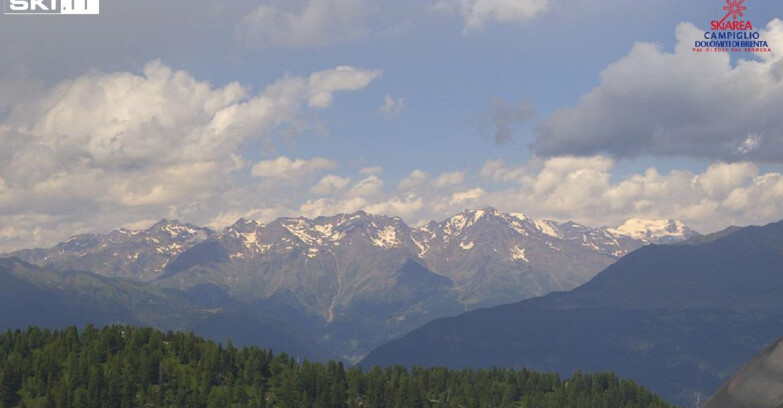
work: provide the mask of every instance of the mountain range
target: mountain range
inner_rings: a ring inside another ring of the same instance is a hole
[[[456,317],[439,319],[374,350],[360,363],[366,367],[375,365],[442,366],[457,368],[519,367],[570,374],[574,371],[611,371],[640,382],[671,401],[686,406],[712,393],[759,350],[779,336],[783,319],[783,221],[762,227],[733,228],[721,233],[695,238],[676,245],[649,245],[627,255],[585,284],[569,292],[560,292],[511,304],[469,312]]]
[[[208,288],[213,297],[222,298],[265,316],[273,316],[304,333],[335,356],[356,362],[373,348],[437,318],[575,288],[624,255],[647,244],[678,242],[698,235],[680,222],[669,220],[656,221],[630,220],[617,228],[590,228],[571,222],[538,221],[520,214],[508,214],[490,208],[460,213],[444,221],[411,228],[399,218],[373,215],[364,212],[317,218],[281,218],[266,224],[242,219],[219,232],[166,219],[143,231],[118,230],[107,234],[77,235],[49,249],[22,250],[8,255],[52,271],[89,271],[106,278],[118,279],[162,291],[170,290],[185,293]]]

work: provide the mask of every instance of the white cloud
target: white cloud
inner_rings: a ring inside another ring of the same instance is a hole
[[[402,98],[394,99],[390,94],[386,94],[384,98],[384,104],[379,108],[379,112],[391,117],[399,115],[405,107],[404,99]]]
[[[483,178],[488,179],[496,183],[519,182],[528,170],[524,167],[512,168],[507,167],[503,159],[498,159],[496,160],[488,160],[482,168],[480,174]]]
[[[480,188],[472,189],[452,194],[450,202],[453,204],[458,204],[462,203],[466,201],[470,202],[480,198],[486,194],[486,191]]]
[[[292,11],[282,10],[276,6],[266,4],[260,6],[243,18],[236,27],[235,34],[236,39],[251,46],[260,48],[275,47],[290,47],[305,48],[323,46],[359,38],[365,34],[366,5],[364,0],[309,0],[302,9]]]
[[[420,186],[426,182],[430,178],[430,174],[421,170],[416,169],[412,172],[402,180],[400,182],[398,186],[398,190],[406,191]]]
[[[255,163],[242,155],[246,146],[273,143],[274,129],[300,120],[308,106],[325,107],[332,103],[332,92],[362,89],[381,73],[344,67],[304,77],[284,77],[257,94],[237,83],[217,87],[155,61],[145,67],[143,74],[95,72],[55,85],[11,106],[8,116],[0,120],[0,248],[4,250],[55,243],[74,233],[103,232],[125,225],[141,226],[163,216],[219,228],[241,217],[267,221],[279,216],[326,215],[360,210],[401,216],[411,222],[445,217],[463,209],[491,205],[510,212],[523,212],[539,218],[571,219],[590,225],[617,225],[626,218],[680,218],[705,233],[732,224],[758,224],[783,219],[783,174],[761,172],[758,165],[747,162],[716,163],[702,171],[660,171],[654,168],[631,175],[620,174],[613,159],[601,156],[537,158],[515,166],[500,160],[488,160],[479,171],[458,170],[434,176],[417,169],[396,183],[377,168],[363,168],[350,175],[318,174],[336,168],[337,162],[323,157],[304,159],[283,156]],[[769,148],[769,133],[759,135],[760,147],[749,155]],[[744,142],[754,133],[746,132],[736,140]]]
[[[311,193],[322,196],[336,193],[344,190],[351,182],[351,177],[341,177],[331,174],[326,176],[325,176],[314,186],[310,190]]]
[[[664,173],[655,168],[636,173],[619,175],[614,160],[601,156],[583,157],[564,156],[547,159],[536,159],[515,166],[509,165],[500,160],[489,160],[477,174],[484,180],[479,186],[466,181],[476,179],[466,171],[447,173],[433,180],[420,171],[414,171],[402,181],[420,187],[385,191],[385,181],[374,175],[361,180],[350,189],[330,192],[328,196],[294,205],[288,213],[315,216],[364,210],[373,213],[402,217],[409,222],[430,219],[441,219],[465,209],[492,206],[508,212],[521,212],[536,218],[574,221],[593,226],[617,226],[629,218],[678,218],[702,232],[711,232],[732,225],[762,224],[783,219],[783,173],[762,173],[753,163],[716,163],[699,172],[675,170]]]
[[[234,224],[238,219],[256,220],[264,222],[281,217],[299,216],[299,213],[279,204],[274,206],[266,208],[253,208],[237,210],[222,211],[206,223],[206,226],[218,231],[227,226]]]
[[[517,166],[506,165],[502,160],[489,160],[479,173],[485,181],[479,186],[466,182],[468,172],[456,171],[434,180],[416,171],[403,180],[414,179],[417,187],[385,192],[383,180],[374,175],[361,180],[350,189],[330,192],[329,196],[316,200],[308,199],[302,204],[295,204],[285,214],[314,216],[353,212],[359,210],[392,216],[400,216],[410,222],[432,219],[442,219],[466,208],[493,206],[508,212],[521,212],[536,218],[574,221],[593,226],[617,226],[629,218],[676,218],[703,232],[712,232],[730,225],[762,224],[783,219],[783,173],[761,173],[757,165],[750,163],[716,163],[699,172],[675,170],[664,173],[653,167],[643,172],[619,175],[614,160],[603,156],[583,157],[562,156],[548,159],[535,159]]]
[[[678,169],[663,175],[653,167],[642,173],[627,175],[613,182],[614,161],[605,157],[557,157],[525,165],[519,186],[487,193],[483,200],[510,211],[517,210],[535,217],[577,221],[590,225],[616,225],[628,218],[680,218],[701,231],[710,232],[734,224],[745,225],[766,223],[783,219],[783,174],[773,173],[760,174],[758,167],[751,163],[715,163],[699,174]],[[520,168],[508,167],[504,172],[518,172]]]
[[[476,175],[485,180],[478,186],[466,181],[479,178],[465,171],[458,171],[433,179],[421,171],[414,171],[402,181],[418,188],[386,191],[386,181],[374,173],[351,185],[351,178],[328,174],[313,186],[303,183],[288,183],[261,195],[255,184],[243,185],[221,191],[218,198],[210,190],[200,196],[185,195],[182,191],[193,193],[194,187],[186,185],[180,187],[158,181],[158,189],[140,188],[138,194],[129,194],[136,184],[117,186],[126,202],[113,211],[102,210],[101,205],[111,199],[95,204],[78,198],[95,191],[90,188],[66,199],[87,205],[83,212],[14,214],[0,216],[5,227],[0,228],[0,244],[9,249],[12,241],[49,246],[59,234],[104,231],[123,225],[142,227],[161,217],[186,217],[187,221],[205,224],[216,229],[232,223],[240,217],[267,222],[281,216],[305,216],[312,217],[365,210],[371,213],[400,216],[410,223],[430,219],[441,219],[465,209],[492,206],[508,212],[521,212],[536,218],[572,220],[591,226],[618,225],[628,218],[678,218],[700,231],[709,232],[731,225],[763,224],[783,218],[783,174],[773,172],[763,173],[753,163],[716,163],[699,172],[676,170],[664,173],[653,167],[638,173],[620,175],[612,159],[600,156],[586,157],[563,156],[547,159],[535,159],[519,165],[509,165],[500,160],[489,160]],[[67,190],[55,179],[41,186],[36,194],[49,194],[53,209],[62,207],[55,197]],[[193,175],[193,184],[215,172],[217,180],[224,177],[223,173],[206,168],[199,170],[182,167],[179,171]],[[6,200],[11,194],[0,194],[0,204],[8,209]],[[296,167],[296,160],[287,159],[284,167]],[[4,192],[14,189],[6,182],[0,184]],[[162,178],[186,179],[166,174]],[[109,191],[103,195],[109,197],[116,193]],[[83,221],[93,217],[98,219],[93,222]]]
[[[710,160],[783,162],[783,118],[773,107],[783,105],[783,21],[774,19],[760,37],[770,41],[773,52],[762,55],[761,59],[741,57],[733,63],[728,53],[692,53],[695,40],[703,40],[704,31],[688,23],[680,24],[676,31],[678,43],[673,52],[666,52],[657,44],[637,43],[627,56],[607,67],[601,74],[601,84],[582,97],[577,106],[557,111],[538,128],[539,138],[534,144],[535,153],[543,156],[608,154],[620,158],[650,155],[705,158]]]
[[[371,175],[356,183],[349,191],[349,195],[353,197],[369,197],[378,195],[383,191],[384,182],[380,178],[375,175]]]
[[[488,22],[495,22],[511,24],[522,24],[550,10],[550,0],[441,0],[434,5],[435,10],[454,11],[461,13],[465,20],[465,33],[482,29]]]
[[[250,174],[271,178],[301,177],[335,167],[335,163],[327,159],[295,160],[284,158],[258,163],[250,170],[241,152],[249,143],[270,144],[277,128],[300,120],[314,94],[331,96],[333,92],[362,89],[380,73],[345,67],[315,73],[308,78],[288,76],[271,84],[262,93],[252,94],[248,88],[236,83],[218,87],[196,79],[186,72],[173,70],[159,61],[146,64],[142,75],[126,72],[105,73],[92,72],[45,89],[12,106],[7,116],[0,121],[0,225],[14,225],[14,232],[6,229],[0,241],[0,248],[38,245],[41,241],[34,231],[45,231],[44,241],[50,244],[77,232],[103,231],[136,221],[168,217],[204,223],[216,216],[217,212],[258,205],[259,181],[251,179]]]
[[[465,179],[465,171],[456,171],[454,172],[444,173],[439,176],[434,182],[434,186],[440,188],[454,186],[459,185],[463,183]]]
[[[279,179],[297,180],[323,170],[329,170],[338,167],[336,163],[330,160],[322,158],[315,158],[307,160],[303,159],[297,159],[293,160],[284,156],[274,159],[261,161],[255,164],[252,168],[252,175],[256,177]]]
[[[425,204],[421,197],[410,195],[406,197],[391,197],[388,200],[366,206],[365,210],[370,213],[379,214],[388,214],[392,216],[398,216],[402,218],[410,219],[421,212],[425,208]]]
[[[309,200],[300,206],[298,210],[299,214],[312,218],[324,215],[346,214],[355,212],[363,209],[367,207],[368,203],[366,199],[362,197],[354,197],[343,200],[327,199]]]
[[[331,106],[334,92],[340,90],[360,90],[366,87],[375,79],[381,75],[381,71],[377,70],[368,71],[355,68],[348,66],[340,66],[333,70],[316,72],[311,75],[309,79],[309,86],[310,90],[309,103],[310,107],[325,108]]]
[[[746,185],[751,180],[757,176],[758,172],[758,167],[750,163],[733,163],[731,164],[719,163],[709,167],[705,172],[697,176],[696,183],[706,193],[707,197],[715,198],[724,197],[728,195],[736,189]]]

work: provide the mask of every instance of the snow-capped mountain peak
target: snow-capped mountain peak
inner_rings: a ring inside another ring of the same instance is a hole
[[[682,222],[677,220],[667,219],[649,220],[632,218],[616,228],[606,229],[611,233],[615,235],[628,237],[650,243],[664,243],[686,239],[697,234]]]
[[[410,229],[401,218],[369,214],[365,212],[308,218],[280,218],[265,225],[252,220],[240,219],[217,235],[210,230],[173,220],[162,220],[144,231],[118,230],[108,234],[87,234],[74,237],[53,248],[30,251],[16,254],[31,262],[46,265],[55,264],[64,269],[86,269],[110,276],[121,276],[146,280],[156,279],[171,261],[197,245],[210,241],[205,248],[220,246],[230,259],[254,262],[263,257],[284,256],[288,259],[342,256],[349,253],[359,256],[387,250],[396,253],[405,253],[431,267],[438,273],[448,274],[464,258],[469,266],[488,262],[497,266],[496,258],[524,262],[534,269],[571,268],[574,259],[607,257],[600,266],[648,243],[669,243],[686,239],[696,234],[681,222],[672,220],[650,220],[632,219],[615,228],[592,228],[571,222],[560,222],[534,219],[520,213],[508,214],[491,207],[478,210],[466,210],[440,222],[433,221],[422,227]]]

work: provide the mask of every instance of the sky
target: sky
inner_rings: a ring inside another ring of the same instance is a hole
[[[219,229],[245,218],[267,222],[281,216],[316,216],[359,211],[398,216],[413,225],[488,206],[541,219],[572,220],[590,226],[616,226],[630,218],[680,220],[704,234],[733,225],[763,224],[783,219],[783,14],[778,0],[747,0],[744,17],[770,46],[771,52],[697,53],[691,48],[723,13],[724,0],[396,0],[224,0],[103,0],[99,16],[0,16],[0,251],[51,246],[75,234],[148,227],[163,217]]]

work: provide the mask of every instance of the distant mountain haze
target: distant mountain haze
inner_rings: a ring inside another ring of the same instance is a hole
[[[319,360],[331,358],[330,354],[305,335],[290,325],[232,300],[217,287],[197,286],[186,291],[158,288],[150,284],[123,279],[102,277],[89,272],[53,271],[34,266],[15,258],[0,258],[0,329],[36,327],[58,329],[72,325],[83,327],[88,325],[130,324],[140,326],[150,326],[165,330],[193,330],[213,340],[225,342],[230,338],[235,344],[250,345],[261,344],[277,350],[284,350],[292,355]]]

